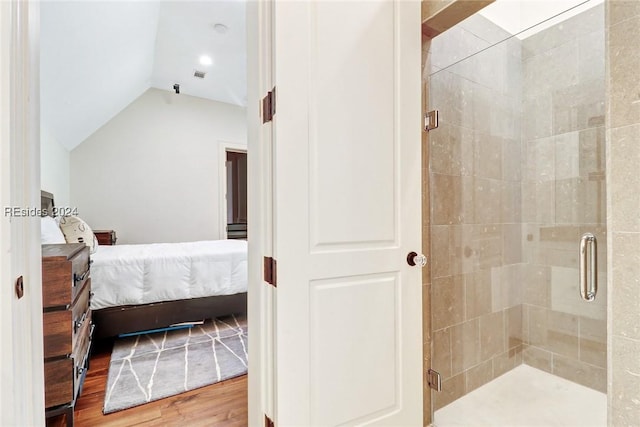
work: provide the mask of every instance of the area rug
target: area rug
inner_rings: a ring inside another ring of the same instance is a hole
[[[105,414],[129,408],[218,382],[247,373],[247,325],[245,316],[228,316],[203,323],[191,328],[152,333],[117,339],[114,345],[110,363],[103,410]]]

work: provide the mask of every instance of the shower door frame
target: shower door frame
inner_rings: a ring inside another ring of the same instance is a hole
[[[427,62],[429,58],[428,52],[431,39],[447,29],[462,21],[485,6],[485,4],[474,10],[468,10],[468,14],[462,13],[452,19],[451,14],[447,12],[446,8],[425,20],[425,3],[430,3],[432,8],[443,2],[431,1],[424,1],[423,7],[423,114],[429,110],[429,66]],[[424,249],[425,253],[429,252],[431,239],[430,231],[431,227],[429,159],[429,134],[425,131],[423,136],[423,222],[425,226],[423,233]],[[425,332],[425,372],[430,368],[433,355],[431,351],[433,335]],[[433,407],[430,396],[425,398],[425,425],[431,422],[434,410],[428,415],[426,408]],[[425,294],[431,295],[431,270],[425,272],[424,282],[427,287]],[[431,310],[425,310],[424,325],[425,331],[431,331]],[[463,8],[471,2],[454,0],[451,4]],[[610,373],[610,365],[611,353],[610,345],[607,345],[607,368]],[[607,238],[602,238],[599,244],[609,249],[610,245]],[[441,15],[440,26],[432,23]],[[605,105],[609,103],[609,92],[605,96]],[[431,307],[431,300],[425,302],[425,307]],[[608,23],[608,15],[605,15],[605,29]],[[609,47],[605,44],[605,57]],[[576,253],[580,241],[576,240]],[[610,190],[608,180],[606,184],[607,191]],[[425,379],[425,389],[429,387]],[[606,328],[610,328],[608,320]],[[610,270],[610,264],[605,270]],[[605,230],[610,227],[607,223]],[[612,275],[608,274],[609,280]],[[434,28],[439,29],[434,32]]]

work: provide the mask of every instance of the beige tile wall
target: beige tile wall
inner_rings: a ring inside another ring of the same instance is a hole
[[[523,238],[523,320],[524,362],[538,368],[601,391],[606,391],[606,235],[605,138],[605,72],[604,5],[603,4],[523,40],[523,115],[526,119],[522,134],[523,180],[522,184]],[[578,248],[580,236],[585,232],[593,232],[599,240],[599,277],[600,287],[596,301],[591,303],[580,300],[578,290]]]
[[[640,163],[640,81],[638,74],[640,61],[640,1],[607,1],[608,47],[607,88],[609,102],[607,111],[608,137],[607,141],[608,159],[607,175],[609,192],[608,205],[609,245],[609,356],[608,397],[609,401],[608,424],[618,426],[638,425],[640,418],[640,325],[640,223],[640,175],[637,170]]]
[[[606,390],[606,217],[604,99],[604,10],[602,6],[522,42],[514,38],[477,54],[488,46],[508,38],[503,31],[477,15],[435,38],[426,49],[432,77],[426,75],[432,108],[440,109],[440,128],[429,133],[431,225],[431,323],[433,358],[431,366],[443,375],[443,392],[434,394],[434,409],[441,407],[523,362],[599,390]],[[577,299],[577,246],[580,236],[587,231],[595,233],[600,241],[600,294],[596,303],[588,304]]]
[[[608,325],[603,329],[602,322],[588,317],[578,317],[578,350],[583,361],[590,366],[608,365],[608,425],[635,425],[640,418],[640,404],[638,398],[640,384],[640,337],[638,331],[640,320],[640,261],[637,249],[640,245],[640,174],[636,173],[640,160],[640,113],[640,95],[637,71],[640,67],[640,34],[640,1],[606,0],[606,25],[608,30],[606,43],[607,131],[607,221],[609,232],[607,244],[608,260]],[[451,330],[446,328],[430,333],[430,316],[425,316],[425,368],[429,367],[429,341],[433,340],[434,354],[433,366],[439,366],[449,385],[439,398],[436,406],[440,407],[460,396],[468,386],[474,387],[488,377],[480,374],[488,371],[488,362],[476,365],[473,371],[452,375]],[[429,172],[423,168],[423,212],[425,252],[432,246],[439,249],[440,253],[457,255],[456,268],[468,269],[474,255],[474,251],[459,246],[453,252],[450,226],[429,226]],[[550,279],[551,271],[543,265],[534,263],[523,266],[522,274],[530,278],[525,284],[522,323],[522,340],[529,343],[529,306],[548,307],[551,298]],[[535,346],[529,346],[521,353],[518,346],[492,360],[493,376],[505,372],[521,361],[544,370],[552,371],[554,353]],[[529,203],[523,213],[524,221],[543,221],[546,210],[537,208],[541,204],[550,207],[555,201],[555,187],[544,183],[533,185],[523,183],[523,206],[535,190],[538,204]],[[550,123],[544,111],[552,107],[548,99],[527,102],[522,105],[538,112],[523,123],[523,131],[538,137],[544,137]],[[523,243],[563,233],[559,230],[543,230],[523,225]],[[449,255],[433,258],[432,271],[437,278],[447,275],[452,263]],[[556,365],[561,369],[582,375],[579,364],[568,364],[558,353]],[[425,388],[425,426],[431,423],[430,394]],[[522,250],[522,256],[544,259],[546,255],[529,247]],[[597,142],[591,156],[580,160],[582,164],[598,161],[599,146]],[[470,164],[468,158],[461,158],[449,167],[460,167],[463,174]],[[564,263],[571,262],[571,255],[562,256],[562,248],[556,248],[548,258],[559,255]],[[424,144],[423,159],[428,160],[429,144]],[[608,361],[603,352],[608,331]],[[450,113],[460,115],[466,102],[462,102],[459,109]],[[426,52],[424,63],[428,71],[430,53]],[[462,101],[471,101],[464,90],[460,95]],[[425,286],[430,287],[430,274],[425,275]],[[469,139],[470,132],[460,132],[461,138]],[[425,88],[429,87],[428,72],[425,72]],[[596,374],[594,388],[602,381]],[[424,3],[452,3],[448,1],[428,1]],[[430,52],[430,43],[425,43],[425,50]],[[521,55],[525,60],[530,54],[526,51]],[[431,301],[425,301],[425,307],[429,307]],[[463,87],[470,88],[465,81]]]
[[[430,105],[440,111],[440,127],[428,133],[429,142],[431,195],[431,318],[433,358],[431,366],[443,376],[443,391],[434,395],[434,408],[438,409],[522,363],[522,293],[520,289],[522,253],[521,249],[520,90],[519,81],[507,77],[520,74],[520,43],[512,41],[496,49],[490,49],[467,61],[460,62],[447,69],[425,77],[429,81]],[[428,71],[435,72],[506,38],[508,34],[482,17],[474,16],[431,41]]]

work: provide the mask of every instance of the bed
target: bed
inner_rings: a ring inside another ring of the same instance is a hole
[[[174,324],[211,318],[238,313],[246,313],[247,292],[247,242],[242,240],[221,240],[215,241],[129,245],[99,246],[91,258],[91,270],[92,292],[91,304],[97,337],[107,337],[121,334],[166,327]],[[43,191],[41,197],[43,212],[54,212],[53,195]]]

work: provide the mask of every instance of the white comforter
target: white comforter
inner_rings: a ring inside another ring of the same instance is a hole
[[[91,277],[93,296],[91,302],[91,309],[99,309],[113,306],[142,304],[165,301],[219,295],[229,295],[247,291],[247,242],[242,240],[219,240],[182,243],[172,243],[100,246],[92,256]]]

